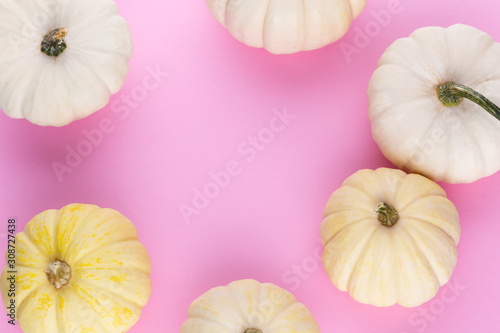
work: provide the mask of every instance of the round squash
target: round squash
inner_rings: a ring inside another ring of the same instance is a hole
[[[129,69],[128,63],[133,49],[129,27],[126,21],[118,15],[118,8],[113,0],[56,0],[34,1],[2,0],[0,4],[0,84],[0,108],[11,118],[24,118],[35,124],[46,126],[61,126],[89,115],[105,106],[108,102],[111,94],[118,92],[124,83]]]
[[[321,236],[324,247],[323,258],[324,267],[333,284],[342,291],[348,291],[356,301],[377,306],[389,306],[396,303],[406,307],[417,306],[431,299],[442,285],[449,281],[457,261],[457,253],[456,246],[459,242],[460,228],[458,212],[441,187],[425,177],[415,174],[408,174],[399,170],[382,168],[375,170],[361,170],[349,177],[338,190],[333,193],[327,203],[321,228]]]
[[[373,136],[385,156],[395,165],[408,171],[422,174],[435,181],[443,181],[451,183],[468,183],[500,171],[500,109],[495,105],[500,105],[500,45],[484,32],[465,25],[455,25],[448,28],[429,27],[416,30],[410,37],[397,40],[384,52],[370,81],[368,90],[369,110]]]
[[[17,319],[24,333],[123,333],[135,324],[148,300],[151,292],[150,274],[151,266],[148,254],[145,248],[138,240],[137,231],[129,220],[115,210],[103,209],[93,205],[73,204],[58,210],[48,210],[34,217],[26,226],[24,230],[16,235],[15,242],[17,256],[15,284]],[[2,272],[0,285],[3,301],[6,308],[12,298],[8,295],[10,283],[7,279],[10,275],[11,268],[5,267]]]
[[[361,13],[366,4],[366,0],[206,0],[211,11],[217,20],[228,29],[231,34],[238,40],[252,47],[264,48],[273,54],[286,54],[317,49],[334,42],[341,38],[348,30],[353,19]]]
[[[302,304],[297,302],[293,295],[281,288],[269,283],[262,284],[254,280],[242,280],[231,283],[227,286],[214,288],[209,291],[194,301],[188,309],[188,318],[181,327],[180,333],[313,333],[320,333],[318,326],[308,309]]]

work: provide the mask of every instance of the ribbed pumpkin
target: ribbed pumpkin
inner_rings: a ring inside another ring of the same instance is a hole
[[[117,211],[110,209],[102,209],[94,205],[72,204],[58,210],[48,210],[34,217],[16,237],[15,242],[17,255],[16,294],[17,319],[22,330],[26,333],[123,333],[135,324],[148,300],[151,292],[150,274],[151,266],[148,254],[145,248],[138,240],[137,231],[131,222]],[[2,272],[0,285],[4,306],[8,305],[11,299],[8,295],[9,283],[7,279],[12,268],[5,267]]]
[[[309,311],[303,304],[297,302],[294,296],[287,291],[275,285],[267,283],[262,284],[254,280],[241,280],[231,283],[227,286],[214,288],[201,296],[192,303],[188,311],[188,318],[181,327],[180,333],[307,333],[320,333],[319,327]]]
[[[118,13],[118,8],[114,0],[49,0],[37,1],[1,0],[0,5],[0,108],[11,118],[24,118],[33,123],[44,126],[62,126],[78,119],[83,118],[104,107],[108,102],[111,94],[118,92],[125,82],[129,69],[129,62],[133,49],[129,25]]]
[[[366,4],[366,0],[205,0],[216,19],[229,30],[236,39],[250,46],[264,48],[274,54],[285,54],[317,49],[334,42],[341,38],[348,30],[353,19],[361,13]]]
[[[425,177],[415,174],[408,174],[399,170],[381,168],[376,170],[361,170],[349,177],[340,188],[333,193],[327,203],[321,228],[321,235],[324,247],[323,262],[326,272],[335,286],[342,291],[348,291],[356,301],[377,306],[389,306],[396,303],[408,307],[417,306],[431,299],[442,285],[449,281],[457,261],[457,246],[460,235],[460,228],[458,212],[441,187]]]

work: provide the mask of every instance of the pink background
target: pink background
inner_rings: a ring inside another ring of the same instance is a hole
[[[500,252],[500,173],[469,185],[443,185],[461,214],[462,236],[458,249],[459,260],[450,284],[442,288],[436,298],[418,308],[389,307],[380,308],[359,304],[331,284],[315,254],[319,251],[319,229],[326,200],[345,178],[359,169],[390,166],[372,139],[367,114],[367,84],[381,54],[395,39],[409,35],[416,28],[431,25],[448,26],[455,23],[466,23],[485,31],[500,42],[500,23],[493,13],[498,11],[498,0],[458,1],[402,1],[400,12],[348,61],[339,45],[355,45],[356,29],[364,29],[376,23],[372,11],[387,10],[388,0],[371,0],[348,34],[340,42],[316,51],[285,56],[274,56],[262,50],[250,48],[234,40],[214,19],[203,1],[118,0],[119,9],[131,26],[135,48],[130,74],[124,87],[105,109],[63,128],[42,128],[21,120],[13,120],[0,113],[0,173],[2,177],[0,192],[0,232],[5,232],[8,216],[18,217],[18,231],[38,212],[76,202],[91,203],[119,210],[134,222],[150,254],[153,266],[153,294],[138,323],[130,332],[178,332],[191,302],[210,288],[245,278],[274,283],[291,291],[310,309],[324,332],[499,332],[500,267],[498,256]],[[180,204],[191,204],[196,188],[201,189],[211,181],[210,173],[222,170],[232,159],[239,163],[241,172],[187,224],[179,211]],[[297,117],[249,162],[237,151],[240,145],[269,125],[274,109],[285,109]],[[104,118],[113,128],[81,163],[59,181],[52,167],[53,162],[65,163],[68,147],[73,149],[85,144],[85,133],[97,129]],[[141,85],[151,67],[170,74],[154,89],[141,96]],[[0,332],[21,332],[6,323],[8,317],[0,316]],[[133,92],[137,103],[129,106],[121,100]],[[303,266],[300,273],[294,274],[292,269]],[[1,238],[2,253],[7,241]]]

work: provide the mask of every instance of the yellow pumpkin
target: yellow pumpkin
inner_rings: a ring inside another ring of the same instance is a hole
[[[380,306],[389,306],[396,303],[408,307],[418,306],[434,297],[440,287],[449,281],[457,261],[457,246],[460,235],[460,228],[458,212],[441,187],[425,177],[415,174],[408,174],[399,170],[382,168],[375,170],[362,170],[349,177],[338,190],[334,192],[327,203],[321,228],[322,241],[324,246],[323,261],[326,272],[335,286],[342,291],[348,291],[353,298],[359,302]]]
[[[303,304],[297,302],[293,295],[279,287],[268,283],[262,284],[254,280],[241,280],[229,284],[228,286],[213,288],[194,301],[188,309],[188,318],[182,326],[180,332],[185,333],[310,333],[320,333],[319,327],[309,311]]]
[[[117,211],[110,209],[102,209],[94,205],[72,204],[58,210],[48,210],[34,217],[14,239],[17,253],[15,288],[16,317],[22,330],[27,333],[123,333],[135,324],[148,300],[151,292],[150,274],[151,266],[149,257],[145,248],[138,240],[138,234],[132,223]],[[5,267],[2,272],[0,286],[4,304],[6,308],[12,299],[9,295],[9,280],[11,268]]]

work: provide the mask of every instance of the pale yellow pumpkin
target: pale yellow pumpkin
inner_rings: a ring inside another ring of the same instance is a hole
[[[117,211],[110,209],[102,209],[94,205],[72,204],[58,210],[48,210],[34,217],[16,237],[15,242],[17,255],[16,272],[16,298],[17,319],[22,330],[27,333],[124,333],[135,324],[148,300],[151,292],[150,274],[151,266],[148,254],[145,248],[138,240],[138,234],[132,223]],[[10,286],[8,279],[11,268],[5,267],[2,272],[0,285],[4,305],[7,306],[12,298],[7,294]]]
[[[188,318],[181,327],[180,333],[316,333],[320,332],[319,327],[309,311],[303,304],[299,303],[291,293],[275,285],[267,283],[262,284],[254,280],[242,280],[231,283],[227,286],[214,288],[201,296],[192,303],[188,311]]]
[[[389,306],[396,303],[408,307],[418,306],[434,297],[440,287],[449,281],[457,261],[457,248],[461,231],[457,210],[442,188],[431,180],[416,174],[408,174],[399,170],[381,168],[376,170],[362,170],[349,177],[338,190],[334,192],[327,203],[321,228],[322,241],[324,246],[323,261],[326,272],[335,286],[342,291],[348,291],[353,298],[359,302],[380,306]]]

